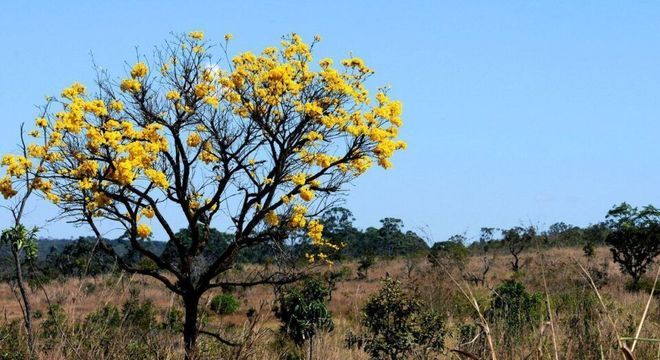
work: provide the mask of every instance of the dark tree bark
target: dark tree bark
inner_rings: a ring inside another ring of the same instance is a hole
[[[184,331],[184,343],[186,355],[185,360],[191,360],[195,358],[196,343],[199,333],[197,321],[198,321],[198,307],[200,298],[198,294],[191,292],[183,295],[185,314],[185,319],[183,333]]]

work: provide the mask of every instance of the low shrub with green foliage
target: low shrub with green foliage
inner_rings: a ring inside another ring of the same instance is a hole
[[[233,313],[237,311],[240,305],[238,300],[231,294],[227,293],[216,295],[212,298],[210,304],[210,309],[214,312],[220,315],[228,315]]]
[[[129,325],[142,330],[150,330],[155,327],[157,310],[154,306],[152,301],[148,299],[141,301],[138,296],[138,291],[131,289],[129,299],[123,304],[122,311],[122,317],[125,324]]]
[[[28,358],[28,351],[25,339],[21,339],[21,334],[24,333],[22,324],[17,320],[4,324],[0,327],[0,360],[22,360]]]
[[[362,324],[367,332],[361,337],[353,337],[353,341],[347,340],[348,345],[357,344],[363,344],[366,352],[374,359],[406,359],[414,356],[426,358],[429,352],[436,352],[444,349],[444,338],[445,332],[443,319],[434,311],[425,309],[423,305],[416,297],[406,293],[401,287],[400,283],[390,278],[386,278],[380,291],[369,299],[364,306]]]
[[[486,316],[491,324],[499,330],[498,333],[504,337],[505,346],[511,345],[525,334],[529,334],[531,329],[539,325],[544,316],[543,295],[539,293],[530,294],[525,288],[524,284],[512,279],[505,281],[496,288],[491,298],[490,305],[486,312]]]
[[[279,303],[275,313],[276,317],[282,322],[281,332],[287,335],[294,343],[300,347],[307,341],[311,355],[313,348],[313,339],[320,331],[333,331],[334,325],[331,312],[327,308],[327,302],[330,295],[330,290],[320,279],[312,278],[304,281],[303,284],[286,289],[279,298]]]

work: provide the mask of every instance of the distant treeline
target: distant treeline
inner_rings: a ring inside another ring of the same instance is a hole
[[[448,246],[462,248],[471,253],[497,251],[502,247],[502,239],[513,229],[482,228],[478,239],[469,239],[463,235],[455,235],[444,241],[437,242],[429,246],[428,241],[413,231],[404,231],[404,223],[398,218],[385,218],[380,221],[380,227],[369,227],[363,230],[355,228],[353,214],[347,209],[338,207],[326,211],[322,217],[325,237],[339,246],[339,250],[329,256],[333,260],[347,260],[368,257],[399,257],[423,255],[430,251],[442,249]],[[63,240],[43,239],[38,241],[38,259],[35,265],[39,273],[46,277],[96,275],[117,270],[115,259],[103,252],[94,238],[81,237],[76,240]],[[598,245],[604,243],[608,231],[606,226],[600,223],[583,228],[557,222],[544,231],[534,230],[532,242],[535,246],[548,247],[583,246],[587,244]],[[238,261],[245,263],[265,263],[275,261],[283,256],[292,261],[304,259],[304,255],[312,249],[303,233],[299,235],[282,244],[270,244],[241,250]],[[107,243],[112,246],[123,259],[140,267],[150,267],[150,260],[142,258],[133,250],[125,236],[114,239],[106,239]],[[210,229],[211,235],[207,245],[198,263],[203,267],[205,254],[218,254],[232,242],[232,234]],[[168,242],[151,240],[145,241],[143,245],[167,261],[176,265],[178,261],[172,243]],[[0,259],[0,273],[4,277],[13,271],[10,257],[2,255]],[[184,246],[189,242],[188,229],[183,229],[176,234]],[[7,250],[0,246],[0,254],[9,254]]]

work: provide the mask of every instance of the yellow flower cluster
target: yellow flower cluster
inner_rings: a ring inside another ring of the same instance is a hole
[[[307,186],[300,188],[300,197],[305,201],[309,201],[313,200],[315,196],[313,191]]]
[[[190,38],[197,40],[203,40],[204,36],[204,33],[201,31],[192,31],[188,34]]]
[[[201,144],[202,140],[202,139],[199,133],[197,132],[191,132],[188,137],[187,140],[187,142],[188,146],[193,147],[197,147]]]
[[[120,89],[125,92],[136,93],[140,92],[142,88],[142,85],[138,80],[134,79],[124,79],[120,84]]]
[[[318,219],[313,219],[315,220],[311,220],[307,226],[307,230],[308,230],[307,234],[310,238],[312,240],[312,244],[317,245],[322,242],[323,231],[324,227]]]
[[[6,199],[10,198],[16,195],[17,191],[13,188],[13,185],[10,176],[6,176],[0,179],[0,192],[3,196]]]
[[[35,122],[36,126],[41,127],[46,127],[48,124],[47,120],[44,118],[37,118]]]
[[[81,84],[76,82],[69,87],[64,89],[61,93],[62,97],[69,99],[74,99],[73,98],[84,94],[86,90],[85,86]]]
[[[152,207],[149,206],[147,207],[142,208],[141,213],[146,217],[150,219],[155,215],[155,212]]]
[[[279,216],[273,209],[266,214],[265,219],[266,223],[271,226],[278,226],[280,223]]]
[[[156,186],[163,189],[167,189],[169,187],[169,183],[165,174],[162,172],[158,170],[151,168],[145,170],[145,174],[154,184]]]
[[[290,180],[296,185],[302,185],[306,184],[306,174],[302,173],[298,173],[294,175],[292,175]]]
[[[146,238],[150,235],[152,231],[150,227],[148,225],[141,223],[137,225],[137,227],[136,231],[138,236],[142,238]]]
[[[166,99],[167,99],[171,101],[177,101],[179,100],[181,96],[179,92],[175,90],[171,90],[166,93]]]
[[[149,70],[147,65],[146,64],[142,62],[137,62],[133,67],[130,74],[133,79],[145,77],[147,74]]]
[[[289,225],[293,228],[304,228],[307,222],[306,218],[307,208],[304,206],[299,204],[295,204],[292,209],[292,211]]]
[[[3,155],[2,161],[2,165],[7,167],[6,171],[8,176],[15,177],[23,176],[32,165],[30,160],[22,156],[10,155]]]

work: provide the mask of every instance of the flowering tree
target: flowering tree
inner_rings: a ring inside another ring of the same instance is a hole
[[[307,45],[296,33],[283,39],[279,48],[269,47],[257,55],[247,51],[222,64],[211,57],[212,44],[204,40],[203,32],[179,36],[159,47],[150,61],[140,56],[123,80],[117,81],[100,72],[94,94],[79,82],[63,90],[60,98],[49,98],[49,105],[60,106],[60,112],[49,111],[36,120],[35,143],[27,145],[26,155],[6,155],[2,160],[7,175],[0,181],[0,192],[7,198],[15,195],[14,182],[27,172],[36,178],[31,187],[62,209],[62,215],[91,227],[104,250],[113,255],[125,270],[154,277],[182,298],[185,306],[184,340],[187,356],[192,356],[198,334],[197,314],[200,297],[209,289],[227,284],[218,277],[232,268],[239,253],[248,247],[284,241],[291,232],[304,230],[317,250],[307,255],[310,262],[327,260],[325,253],[335,246],[323,238],[323,225],[316,217],[325,207],[329,198],[375,163],[388,169],[393,152],[406,146],[397,137],[402,107],[400,102],[390,100],[384,90],[378,90],[372,100],[364,84],[373,71],[359,58],[345,59],[337,69],[329,58],[313,64],[311,51],[320,38]],[[145,268],[123,261],[101,237],[100,222],[112,222],[123,229],[133,249],[156,265]],[[211,259],[199,260],[207,244],[212,222],[228,223],[234,235],[230,245]],[[153,226],[161,228],[176,250],[176,261],[166,261],[143,245]],[[183,243],[171,226],[173,219],[184,219],[190,240]],[[220,46],[226,56],[230,34]],[[250,284],[268,282],[265,277]]]

